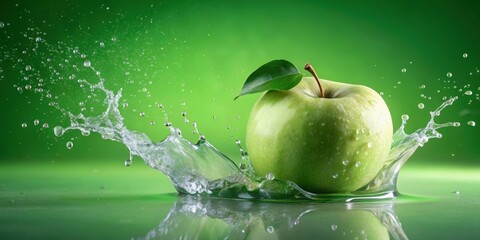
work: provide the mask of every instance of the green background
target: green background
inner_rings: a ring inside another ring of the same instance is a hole
[[[400,176],[400,191],[407,194],[439,197],[443,201],[400,201],[395,207],[406,232],[411,239],[470,238],[478,236],[478,191],[480,162],[479,127],[467,126],[468,121],[480,122],[479,97],[480,69],[480,4],[458,1],[406,1],[391,3],[376,1],[327,2],[323,1],[104,1],[1,1],[0,6],[0,19],[5,25],[0,31],[0,147],[0,239],[128,238],[143,236],[162,221],[178,197],[166,177],[143,164],[141,159],[135,158],[131,168],[122,167],[129,153],[122,144],[104,140],[96,134],[86,137],[77,132],[70,132],[59,138],[53,136],[53,127],[57,125],[68,126],[68,118],[50,107],[47,100],[31,90],[18,93],[15,86],[37,83],[39,76],[30,76],[24,71],[27,64],[39,71],[46,82],[59,81],[46,87],[58,96],[62,107],[80,113],[79,101],[95,108],[84,112],[87,116],[103,112],[102,104],[88,99],[75,82],[66,80],[72,75],[94,81],[98,78],[85,69],[77,73],[69,64],[57,65],[67,59],[73,64],[82,65],[84,60],[71,52],[76,47],[106,79],[106,87],[115,91],[123,88],[123,102],[128,102],[128,108],[121,110],[128,128],[146,133],[155,141],[160,141],[169,134],[163,125],[164,115],[192,141],[198,140],[190,124],[185,124],[181,112],[186,111],[191,124],[195,120],[201,133],[222,152],[238,162],[240,155],[235,139],[244,140],[249,111],[260,94],[245,96],[233,101],[248,75],[262,64],[274,59],[287,59],[299,67],[310,61],[321,78],[348,83],[366,85],[382,93],[391,111],[395,129],[399,127],[401,114],[410,114],[407,132],[423,127],[429,119],[428,111],[440,105],[444,96],[460,96],[459,100],[438,118],[438,122],[459,121],[462,127],[442,129],[443,138],[432,140],[414,154]],[[40,66],[48,54],[60,75],[55,75]],[[30,49],[38,35],[48,43],[34,52]],[[69,150],[65,147],[66,141],[74,141],[74,147]],[[470,96],[462,94],[467,88],[474,93]],[[50,126],[47,130],[39,127],[47,122]],[[418,103],[425,103],[425,109],[417,108]],[[36,118],[41,122],[39,126],[32,124]],[[446,72],[454,75],[447,79]]]

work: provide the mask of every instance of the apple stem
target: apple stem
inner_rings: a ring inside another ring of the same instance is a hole
[[[323,88],[322,87],[320,83],[320,81],[313,67],[310,63],[306,63],[308,64],[305,64],[304,69],[311,73],[315,79],[318,85],[320,91],[319,96],[319,97],[323,98],[324,96]]]

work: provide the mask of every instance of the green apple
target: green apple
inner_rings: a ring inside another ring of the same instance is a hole
[[[354,191],[369,183],[379,172],[387,159],[391,144],[393,131],[391,116],[388,107],[380,95],[372,89],[365,86],[348,84],[318,79],[311,66],[307,64],[305,69],[310,70],[315,77],[305,77],[294,87],[288,90],[269,90],[257,101],[252,110],[248,122],[246,136],[246,142],[252,166],[258,176],[264,176],[272,172],[276,178],[293,181],[305,190],[316,193],[346,193]]]

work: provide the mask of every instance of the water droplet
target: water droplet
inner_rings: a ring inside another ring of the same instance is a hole
[[[474,93],[470,90],[467,90],[467,92],[466,90],[464,94],[466,95],[470,95],[469,96],[473,94]]]
[[[404,73],[408,70],[406,68],[402,68],[401,71],[403,73]]]
[[[425,107],[423,103],[419,103],[418,106],[419,109],[424,109],[424,107]]]
[[[427,88],[426,87],[426,85],[422,85],[418,88],[423,89]]]
[[[274,233],[274,229],[273,226],[268,226],[266,230],[267,230],[267,232],[271,234]]]
[[[144,118],[145,114],[144,112],[140,112],[139,114],[142,118],[143,116]]]
[[[338,175],[339,174],[336,173],[332,174],[332,178],[336,179],[337,177],[338,179]]]
[[[60,126],[56,126],[54,129],[54,135],[57,137],[59,137],[63,135],[64,133],[64,129]]]
[[[166,121],[165,126],[168,127],[172,126],[172,123],[171,122],[167,122]]]
[[[152,125],[152,126],[156,124],[156,123],[153,119],[151,122],[150,120],[150,125]]]
[[[457,191],[452,192],[456,195],[460,195],[460,191],[457,190]]]
[[[85,60],[83,64],[85,68],[86,67],[91,67],[91,62],[89,60]]]
[[[36,37],[35,41],[37,42],[41,42],[42,40],[42,38],[40,37]]]
[[[455,127],[459,127],[461,124],[458,122],[454,122],[452,125]]]
[[[447,72],[446,76],[450,78],[451,77],[454,75],[450,72]]]
[[[469,121],[466,123],[470,126],[474,126],[477,124],[473,121]]]
[[[21,126],[22,128],[26,128],[28,126],[27,123],[22,123]]]
[[[361,164],[361,162],[356,162],[355,165],[355,167],[359,167]]]
[[[158,104],[158,108],[163,108],[164,106],[162,104]]]
[[[180,115],[185,116],[188,114],[186,112],[181,112],[183,113]]]
[[[72,141],[68,141],[66,144],[67,149],[72,149],[73,147],[73,142]]]
[[[37,119],[35,119],[33,123],[34,123],[35,127],[36,126],[39,124],[39,120]]]
[[[342,164],[346,166],[347,165],[349,164],[349,160],[344,160],[343,159]]]
[[[125,160],[124,164],[126,165],[124,166],[128,166],[126,167],[131,166],[132,162],[132,160],[131,159],[126,159],[128,160]]]
[[[369,100],[368,102],[371,106],[375,107],[377,103],[375,100]]]
[[[367,145],[368,148],[372,148],[373,144],[372,142],[368,142]]]
[[[111,40],[112,42],[116,42],[117,40],[117,38],[116,37],[112,37]]]
[[[26,72],[27,71],[33,70],[32,69],[30,65],[27,65],[25,68]]]
[[[331,227],[332,231],[336,231],[337,229],[337,225],[336,224],[332,224]]]
[[[274,180],[275,179],[275,175],[272,173],[267,173],[265,177],[266,177],[267,180]]]
[[[123,106],[124,109],[128,107],[128,103],[126,102],[124,102],[122,106]]]
[[[5,24],[4,22],[0,22],[0,28],[2,28],[6,25]]]
[[[236,141],[235,139],[235,144],[238,145],[242,144],[241,143],[241,141],[237,139]]]
[[[86,54],[81,54],[80,57],[82,58],[86,58]]]
[[[463,55],[463,58],[467,58],[468,56],[468,54],[467,53],[463,53],[462,57]]]
[[[49,128],[49,124],[47,123],[45,123],[41,126],[44,128]]]
[[[99,43],[100,47],[105,47],[105,43],[103,42],[101,42]]]
[[[206,139],[206,138],[202,133],[199,137],[200,141],[205,141]]]
[[[409,116],[405,114],[401,116],[401,118],[403,121],[407,121],[409,118]]]
[[[419,146],[421,147],[425,146],[423,145],[429,141],[429,138],[426,136],[422,136],[418,138]]]

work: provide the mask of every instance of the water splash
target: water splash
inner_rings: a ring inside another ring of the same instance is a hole
[[[451,105],[459,98],[457,97],[453,97],[443,103],[434,111],[430,112],[430,119],[425,127],[417,130],[411,134],[406,134],[404,130],[409,118],[408,115],[402,115],[402,124],[398,130],[394,133],[392,145],[389,154],[388,159],[379,174],[368,184],[357,192],[361,193],[380,192],[386,192],[397,193],[397,179],[401,168],[418,147],[423,147],[431,138],[440,138],[443,136],[437,130],[441,128],[453,126],[456,127],[460,126],[458,122],[451,122],[440,124],[435,123],[435,117],[440,116],[442,110]]]
[[[459,122],[451,122],[440,124],[435,123],[435,117],[439,116],[443,109],[453,104],[457,97],[450,98],[434,111],[430,112],[430,120],[424,128],[419,129],[410,135],[404,131],[409,116],[402,116],[402,125],[394,134],[390,153],[384,166],[375,178],[363,188],[348,194],[317,194],[308,192],[297,186],[294,182],[282,180],[267,176],[263,177],[255,176],[248,159],[248,155],[241,147],[240,141],[235,142],[239,145],[242,156],[240,167],[210,144],[203,136],[194,144],[183,138],[180,129],[174,127],[170,124],[166,124],[170,132],[167,138],[157,143],[152,142],[146,134],[130,130],[125,125],[119,107],[119,102],[122,96],[121,90],[116,94],[104,86],[103,81],[93,84],[83,80],[90,88],[100,90],[105,93],[106,111],[98,116],[86,117],[82,114],[77,115],[67,112],[70,119],[70,126],[64,127],[55,127],[55,136],[61,136],[68,130],[79,130],[85,135],[94,132],[99,133],[103,138],[123,143],[130,150],[130,157],[126,166],[130,165],[133,156],[139,156],[151,167],[160,171],[168,176],[179,193],[209,195],[213,197],[255,199],[313,199],[321,201],[357,201],[361,200],[393,198],[398,194],[396,186],[397,177],[401,168],[417,148],[427,143],[429,139],[443,137],[437,130],[444,127],[459,126]]]
[[[105,139],[122,143],[128,148],[130,153],[124,165],[131,166],[133,156],[139,156],[151,167],[158,170],[169,177],[178,192],[188,194],[195,194],[226,198],[261,199],[313,199],[326,202],[335,201],[347,202],[364,200],[393,198],[397,195],[396,182],[400,169],[418,147],[423,146],[429,139],[442,137],[438,129],[451,126],[459,126],[458,122],[438,124],[434,121],[444,108],[453,104],[457,97],[450,98],[434,111],[430,113],[431,118],[425,127],[408,135],[404,131],[408,116],[402,117],[402,125],[394,134],[390,153],[386,162],[382,169],[372,181],[357,191],[346,194],[316,194],[305,191],[293,182],[279,179],[272,175],[264,176],[256,176],[248,158],[248,154],[242,147],[240,141],[236,142],[240,149],[242,160],[239,166],[219,151],[200,134],[194,121],[194,131],[199,137],[198,143],[191,143],[181,135],[181,130],[171,125],[165,113],[165,121],[170,133],[162,142],[153,142],[146,134],[128,129],[124,122],[120,109],[129,106],[126,102],[119,104],[123,94],[121,89],[116,93],[105,87],[105,80],[101,74],[86,57],[84,53],[63,43],[51,45],[43,38],[39,41],[32,39],[35,48],[44,47],[45,53],[39,54],[36,50],[30,54],[34,57],[43,57],[38,65],[24,63],[15,58],[15,54],[2,47],[5,52],[2,62],[11,62],[14,69],[20,69],[20,73],[23,77],[21,84],[26,87],[14,84],[21,94],[24,90],[39,94],[51,106],[70,118],[69,126],[58,126],[53,129],[55,135],[60,138],[66,131],[78,130],[86,137],[93,132],[99,134]],[[60,107],[56,96],[51,94],[43,79],[51,78],[50,87],[62,88],[65,79],[60,70],[69,73],[68,80],[76,80],[82,90],[88,93],[93,102],[101,100],[103,94],[105,110],[96,115],[91,110],[88,114],[94,116],[85,116],[85,102],[79,105],[83,113],[75,114]],[[92,71],[97,79],[93,81],[82,80],[70,72],[84,75],[84,69]],[[73,53],[68,59],[61,59],[57,69],[52,62],[54,58],[62,55],[66,52]],[[41,78],[42,70],[51,75]],[[73,142],[67,142],[67,148],[73,148]],[[70,59],[77,59],[79,64],[70,63]],[[73,69],[63,70],[69,64]],[[27,127],[27,123],[22,123],[21,127]],[[184,113],[185,123],[189,120]],[[141,117],[145,116],[144,112],[140,112]],[[359,168],[359,161],[354,165]],[[158,108],[164,108],[160,103]],[[97,91],[101,94],[93,93]]]

